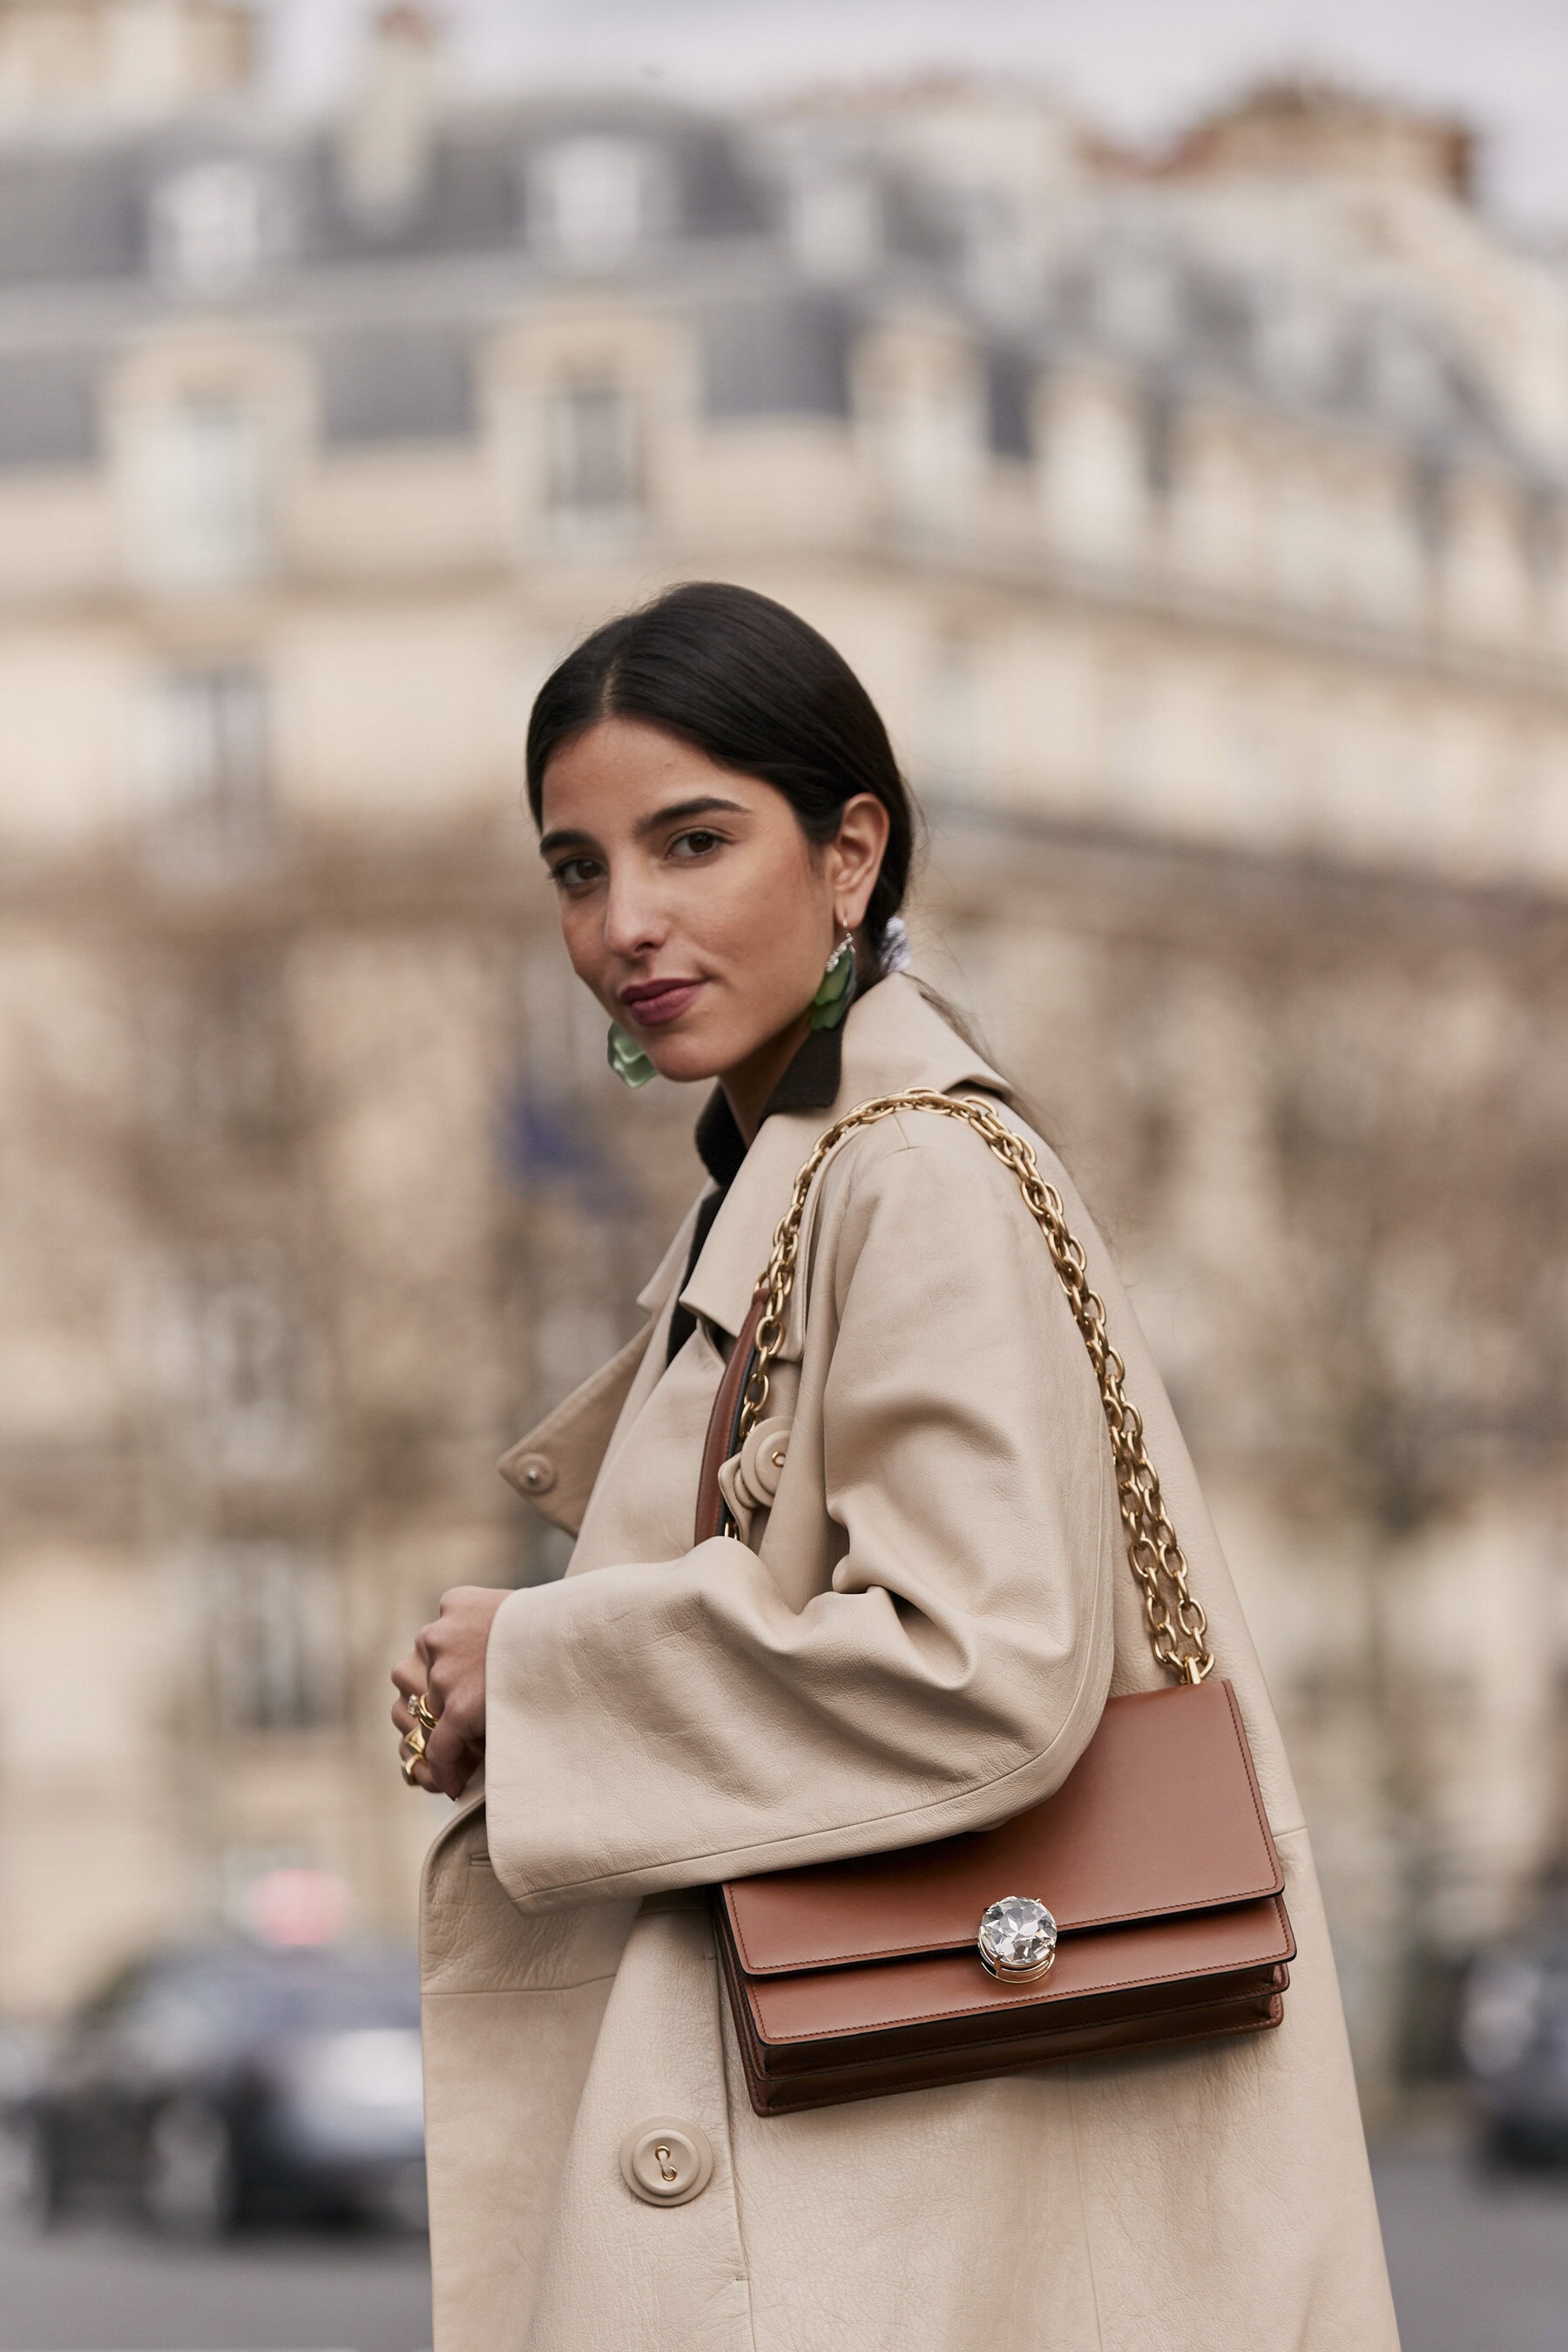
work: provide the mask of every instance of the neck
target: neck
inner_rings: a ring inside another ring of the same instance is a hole
[[[754,1139],[765,1104],[811,1029],[808,1010],[731,1069],[720,1073],[720,1082],[742,1138],[749,1146]]]

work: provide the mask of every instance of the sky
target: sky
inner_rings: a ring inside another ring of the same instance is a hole
[[[436,12],[448,22],[453,79],[468,87],[633,86],[722,101],[756,100],[825,81],[908,76],[934,68],[1029,77],[1121,136],[1154,140],[1247,81],[1280,69],[1331,72],[1369,89],[1460,112],[1484,134],[1484,200],[1523,228],[1568,231],[1568,0],[440,0]],[[281,93],[308,104],[328,100],[349,78],[358,30],[374,0],[268,0],[269,77]]]

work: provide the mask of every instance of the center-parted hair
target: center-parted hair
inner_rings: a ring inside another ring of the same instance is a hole
[[[530,720],[526,759],[529,802],[536,824],[541,821],[543,778],[553,756],[596,723],[614,718],[640,721],[689,745],[720,767],[765,782],[787,798],[809,840],[822,844],[836,835],[845,803],[860,793],[872,794],[888,812],[890,834],[864,923],[869,956],[879,964],[885,951],[887,926],[902,906],[910,877],[916,824],[914,807],[879,714],[854,671],[826,638],[786,607],[752,591],[722,582],[680,584],[595,631],[560,664],[539,692]]]

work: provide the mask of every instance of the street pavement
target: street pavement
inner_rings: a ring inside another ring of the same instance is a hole
[[[1378,2198],[1405,2352],[1568,2352],[1568,2178],[1483,2179],[1460,2143],[1450,2139],[1382,2147],[1373,2158]]]
[[[4,2352],[423,2352],[431,2340],[427,2252],[422,2240],[364,2234],[246,2240],[219,2248],[177,2247],[132,2231],[86,2226],[61,2229],[40,2242],[0,2243],[0,2346]]]
[[[430,2340],[427,2263],[420,2242],[368,2235],[247,2241],[225,2249],[178,2249],[131,2233],[82,2226],[40,2241],[0,2243],[0,2352],[424,2352]],[[1374,2167],[1405,2352],[1568,2352],[1568,2179],[1489,2184],[1479,2178],[1456,2142],[1432,2139],[1383,2147]]]

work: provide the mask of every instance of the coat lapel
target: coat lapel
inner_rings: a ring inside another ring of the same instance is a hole
[[[945,1092],[972,1086],[1007,1097],[1006,1082],[929,1005],[912,979],[894,974],[853,1004],[845,1025],[839,1089],[828,1108],[776,1113],[765,1121],[732,1184],[680,1299],[689,1309],[732,1339],[741,1328],[799,1168],[823,1131],[857,1105],[877,1096],[917,1086]],[[662,1344],[649,1344],[664,1328],[689,1253],[700,1195],[638,1299],[651,1319],[623,1349],[510,1449],[498,1465],[503,1476],[554,1525],[575,1536],[619,1422],[638,1391],[646,1393],[663,1374]],[[799,1356],[798,1328],[786,1330],[783,1357]]]
[[[681,1304],[732,1338],[740,1328],[769,1256],[775,1227],[787,1206],[795,1178],[821,1134],[856,1106],[875,1097],[919,1086],[945,1093],[970,1086],[1009,1098],[1007,1084],[928,1003],[912,978],[892,974],[852,1005],[845,1025],[840,1087],[829,1108],[775,1114],[765,1120],[731,1186],[681,1297]],[[798,1351],[798,1340],[786,1334],[784,1355]]]
[[[651,1318],[624,1348],[502,1454],[498,1465],[500,1475],[553,1525],[575,1536],[618,1422],[647,1359],[654,1332],[666,1327],[665,1313],[685,1265],[698,1207],[694,1203],[637,1301]]]
[[[552,1524],[575,1536],[612,1435],[646,1353],[654,1324],[646,1324],[624,1348],[502,1455],[497,1466],[501,1475]]]

